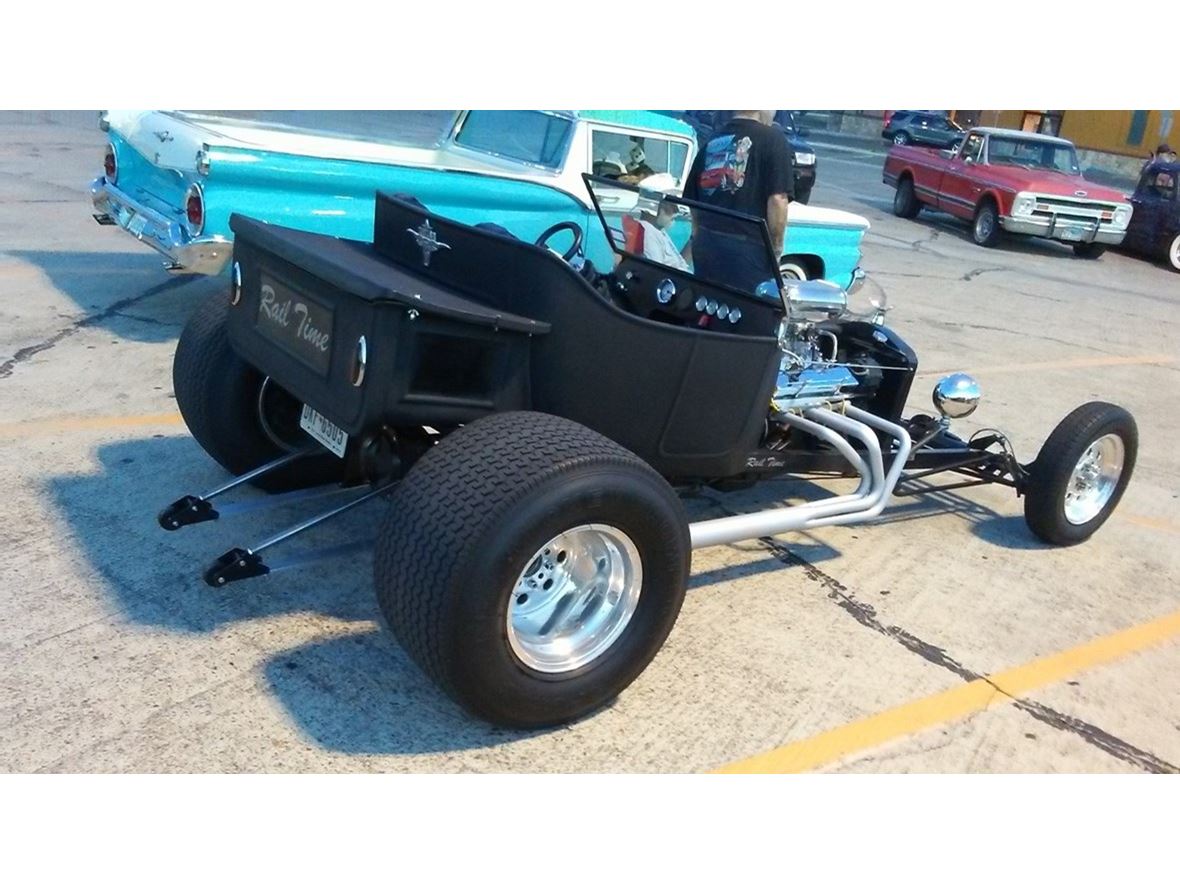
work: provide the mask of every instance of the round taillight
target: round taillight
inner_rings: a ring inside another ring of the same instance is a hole
[[[117,179],[118,167],[117,160],[113,144],[107,143],[104,159],[104,172],[106,179],[113,184]]]
[[[198,184],[192,184],[186,192],[184,206],[187,225],[190,235],[195,236],[199,234],[203,228],[205,210],[202,190]]]

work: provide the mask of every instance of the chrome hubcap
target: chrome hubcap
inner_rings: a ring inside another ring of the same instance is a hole
[[[988,238],[993,230],[994,225],[994,221],[990,212],[985,211],[980,214],[976,221],[976,228],[977,238],[981,240]]]
[[[1124,466],[1125,448],[1122,440],[1117,434],[1107,434],[1094,441],[1086,450],[1076,464],[1066,488],[1064,506],[1065,516],[1071,524],[1082,525],[1096,517],[1111,498],[1116,488]]]
[[[1180,236],[1178,236],[1172,241],[1169,252],[1169,259],[1172,266],[1175,270],[1180,270]]]
[[[642,586],[642,565],[638,550],[628,536],[615,527],[601,524],[588,524],[569,529],[550,540],[536,552],[518,578],[509,601],[507,616],[507,635],[510,646],[522,665],[547,674],[571,672],[597,659],[620,638],[636,609]]]

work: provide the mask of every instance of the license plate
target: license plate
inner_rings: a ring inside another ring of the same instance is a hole
[[[1069,241],[1078,241],[1083,240],[1087,232],[1087,228],[1083,226],[1070,225],[1066,225],[1059,228],[1059,234],[1061,239]]]
[[[133,213],[128,221],[127,226],[128,231],[137,237],[142,235],[148,223],[147,217]]]
[[[315,410],[305,404],[302,409],[300,424],[301,428],[330,451],[343,459],[348,441],[348,434]]]

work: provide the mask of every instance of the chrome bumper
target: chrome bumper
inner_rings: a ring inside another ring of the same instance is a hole
[[[1018,218],[1007,216],[1000,219],[1001,227],[1007,232],[1055,239],[1067,243],[1097,243],[1111,245],[1119,245],[1126,236],[1126,229],[1117,229],[1094,222],[1086,222],[1060,221],[1056,218]]]
[[[232,255],[232,242],[222,236],[190,237],[179,219],[170,219],[160,213],[137,202],[100,176],[91,183],[91,195],[97,223],[107,225],[114,224],[163,255],[166,269],[173,273],[216,275],[224,270]]]

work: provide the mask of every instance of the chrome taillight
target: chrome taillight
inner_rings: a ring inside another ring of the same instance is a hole
[[[104,175],[108,182],[115,183],[117,179],[118,169],[118,165],[117,158],[113,144],[108,142],[105,152],[104,159]]]
[[[194,182],[186,191],[184,203],[185,219],[188,233],[194,237],[200,234],[203,229],[205,217],[205,207],[202,188]]]

